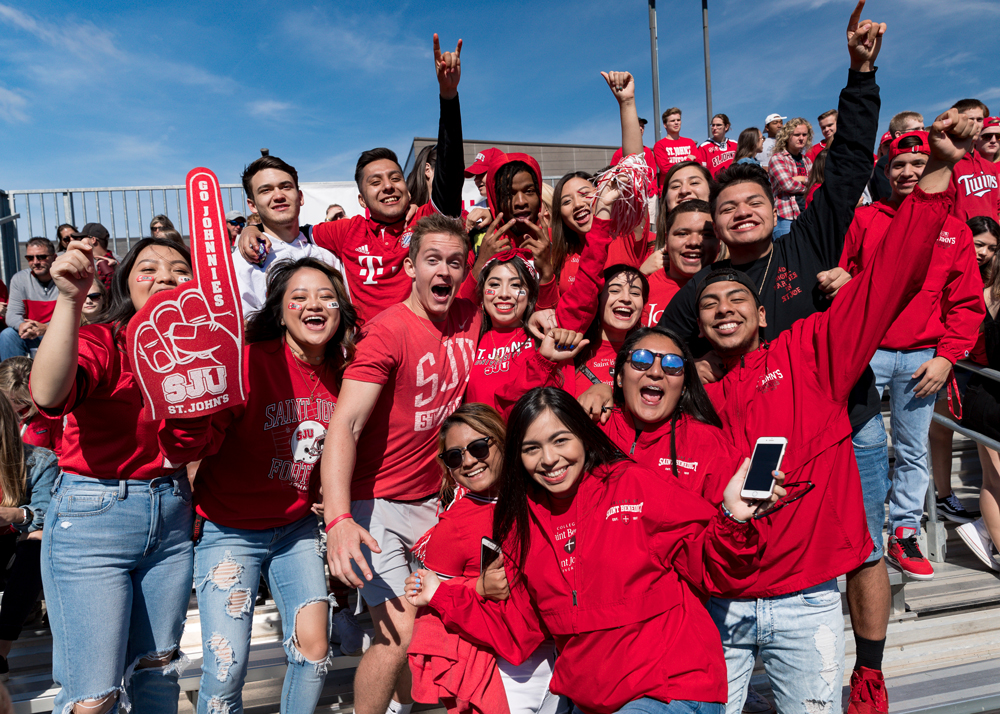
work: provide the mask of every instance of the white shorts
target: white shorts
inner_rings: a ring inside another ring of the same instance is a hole
[[[372,581],[366,581],[356,562],[353,569],[364,584],[359,593],[370,608],[380,605],[389,600],[403,597],[405,580],[418,566],[411,549],[424,534],[437,523],[439,503],[437,495],[418,501],[395,501],[375,498],[351,502],[351,514],[354,521],[367,530],[379,545],[382,553],[374,553],[362,543],[361,549],[373,575]]]

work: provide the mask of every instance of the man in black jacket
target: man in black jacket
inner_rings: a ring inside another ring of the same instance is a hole
[[[848,227],[872,171],[872,149],[876,140],[880,99],[874,66],[886,25],[859,21],[865,0],[860,0],[852,15],[847,32],[851,61],[847,84],[840,94],[838,130],[829,147],[825,176],[810,205],[792,225],[790,233],[772,242],[772,235],[777,216],[767,173],[753,165],[734,165],[721,173],[710,197],[716,232],[729,249],[730,258],[705,268],[680,290],[664,311],[658,326],[673,330],[689,341],[695,354],[708,354],[698,364],[703,381],[715,381],[722,377],[722,365],[699,334],[696,288],[707,274],[716,268],[733,267],[747,274],[756,286],[768,318],[763,337],[770,341],[796,321],[828,308],[830,297],[846,279],[837,267]],[[877,711],[888,711],[881,668],[891,596],[882,548],[877,545],[866,564],[848,575],[848,599],[858,656],[852,683],[851,712],[860,711],[855,700],[866,689],[866,699],[878,701]],[[851,393],[848,406],[870,530],[875,544],[881,544],[885,497],[888,489],[888,448],[873,374],[869,368]],[[875,677],[858,675],[861,668]]]

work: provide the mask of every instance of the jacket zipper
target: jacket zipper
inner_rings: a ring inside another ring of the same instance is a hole
[[[629,453],[630,456],[634,455],[634,452],[641,434],[642,433],[640,429],[636,429],[634,440]]]

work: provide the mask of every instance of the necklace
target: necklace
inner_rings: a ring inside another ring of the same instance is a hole
[[[773,245],[769,255],[768,260],[758,293],[758,298],[763,290],[764,285],[766,281],[767,276],[771,262],[774,252]]]
[[[440,343],[444,343],[446,339],[450,338],[452,334],[445,334],[449,331],[447,329],[450,323],[451,317],[450,310],[444,322],[445,329],[443,330],[441,335],[436,334],[430,330],[424,322],[424,320],[414,312],[414,316],[425,331]]]
[[[310,405],[315,403],[315,394],[322,381],[319,377],[316,372],[312,372],[308,375],[299,363],[299,353],[289,345],[288,346],[293,355],[293,362],[302,380],[307,386],[312,382],[312,388],[309,397],[309,401]],[[317,366],[320,370],[325,371],[326,365],[325,359]]]

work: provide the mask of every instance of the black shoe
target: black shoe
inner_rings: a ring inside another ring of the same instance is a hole
[[[5,657],[0,656],[0,682],[5,682],[9,680],[9,668],[7,660]]]
[[[936,499],[936,505],[940,520],[942,517],[953,522],[962,524],[966,523],[970,523],[978,519],[981,514],[977,511],[968,511],[954,494],[950,494],[948,497]]]

